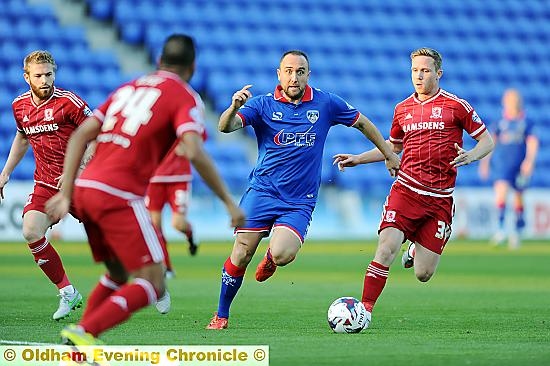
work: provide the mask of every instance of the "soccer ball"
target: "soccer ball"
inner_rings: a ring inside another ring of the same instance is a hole
[[[335,333],[358,333],[362,330],[368,327],[371,319],[371,315],[360,301],[352,297],[340,297],[333,302],[329,307],[328,312],[328,324]]]

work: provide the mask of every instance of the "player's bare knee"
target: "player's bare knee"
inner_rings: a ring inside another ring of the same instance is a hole
[[[178,231],[182,233],[185,233],[185,225],[182,224],[177,222],[173,222],[172,225],[173,228]]]
[[[419,271],[421,272],[416,272],[415,274],[417,278],[420,282],[426,282],[430,280],[433,275],[433,272],[425,271]]]
[[[236,243],[233,249],[231,256],[232,261],[237,261],[232,264],[238,265],[237,266],[241,267],[248,264],[251,260],[256,251],[256,247],[241,241]]]
[[[294,260],[296,256],[295,254],[289,253],[284,253],[277,255],[273,255],[273,252],[272,254],[272,259],[274,263],[278,266],[284,266],[288,264]]]
[[[185,233],[188,228],[188,226],[187,222],[180,220],[173,220],[172,223],[172,227],[176,230],[182,233]]]
[[[22,231],[23,236],[25,240],[29,243],[33,243],[43,238],[45,234],[39,230],[35,228],[26,228],[24,227]]]
[[[289,245],[271,245],[270,250],[272,261],[278,266],[284,266],[292,262],[296,257],[297,253],[300,248],[299,246]]]
[[[385,245],[379,245],[379,246],[376,252],[376,259],[379,263],[384,264],[388,264],[392,263],[394,259],[398,252],[398,251],[393,249],[391,246]]]

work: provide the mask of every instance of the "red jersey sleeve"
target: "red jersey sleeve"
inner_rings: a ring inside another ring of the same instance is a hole
[[[14,106],[12,109],[14,119],[16,123],[16,127],[19,132],[24,133],[23,127],[21,123],[20,119],[18,116],[18,112],[17,114],[16,110]]]
[[[180,136],[187,132],[194,132],[200,135],[204,139],[206,138],[205,125],[205,119],[204,104],[196,92],[188,91],[192,98],[185,98],[185,103],[181,103],[176,112],[176,117],[173,121],[177,136]]]
[[[403,111],[398,105],[395,109],[391,127],[390,132],[390,142],[397,144],[403,144],[404,132],[399,122],[399,121],[403,119]]]
[[[463,115],[460,119],[462,122],[463,128],[471,137],[475,139],[481,135],[485,130],[486,132],[486,127],[484,123],[473,108],[471,106],[470,109],[463,109]]]
[[[93,115],[92,111],[91,110],[87,104],[83,101],[84,105],[84,106],[78,109],[75,109],[74,113],[73,120],[78,126],[82,124],[86,118],[87,118]]]

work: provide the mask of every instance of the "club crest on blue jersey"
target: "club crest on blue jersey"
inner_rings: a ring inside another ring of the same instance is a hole
[[[307,131],[294,133],[295,132],[284,132],[284,129],[280,130],[274,137],[274,143],[279,146],[287,146],[306,147],[314,145],[315,141],[316,133],[310,133],[310,131],[313,127],[312,125]]]
[[[312,124],[316,122],[319,118],[319,111],[317,110],[309,110],[306,112],[306,116],[307,118]]]

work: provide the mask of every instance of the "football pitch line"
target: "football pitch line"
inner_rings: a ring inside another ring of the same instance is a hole
[[[47,346],[60,345],[58,344],[50,343],[32,342],[24,341],[8,340],[0,339],[0,345],[22,346]]]

